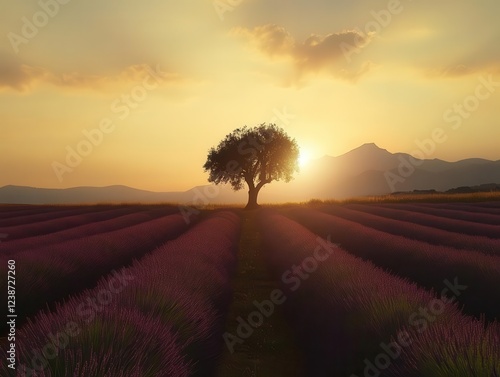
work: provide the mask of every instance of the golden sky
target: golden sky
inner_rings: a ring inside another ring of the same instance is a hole
[[[499,160],[500,38],[499,0],[392,0],[388,1],[312,0],[147,0],[141,1],[79,0],[1,1],[0,6],[0,172],[0,186],[11,184],[44,187],[103,186],[117,184],[157,191],[182,191],[207,182],[202,168],[208,150],[234,128],[272,121],[285,129],[311,158],[341,154],[370,141],[390,151],[411,153],[417,149],[416,140],[428,139],[437,128],[443,129],[448,139],[427,157],[453,161],[474,156]]]

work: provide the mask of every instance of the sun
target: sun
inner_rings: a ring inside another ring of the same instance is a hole
[[[307,165],[310,160],[310,154],[307,150],[301,149],[299,155],[298,159],[298,163],[299,167],[303,167]]]

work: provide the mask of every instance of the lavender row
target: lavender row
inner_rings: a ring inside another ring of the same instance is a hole
[[[140,208],[130,207],[120,207],[118,208],[110,209],[94,212],[87,209],[83,210],[75,210],[68,216],[64,216],[57,218],[23,225],[19,225],[0,228],[0,233],[7,234],[6,242],[14,240],[37,236],[51,233],[90,223],[111,219],[121,215],[137,212]]]
[[[431,227],[387,218],[356,210],[337,205],[329,205],[320,208],[321,211],[382,231],[388,233],[437,245],[447,246],[459,249],[480,251],[488,254],[500,256],[500,240],[479,236],[465,235]]]
[[[475,223],[494,225],[500,225],[500,216],[491,214],[477,213],[473,213],[456,209],[451,209],[435,208],[431,206],[427,206],[411,204],[393,203],[384,203],[375,205],[385,208],[405,210],[409,211],[422,213],[439,217],[455,219]]]
[[[80,206],[47,206],[23,205],[12,207],[10,206],[0,205],[0,221],[3,221],[3,219],[12,219],[23,216],[37,215],[43,213],[47,213],[60,211],[74,209],[78,208]]]
[[[239,219],[234,213],[220,212],[203,221],[176,239],[165,244],[132,266],[101,280],[97,287],[71,299],[53,313],[42,312],[19,331],[17,344],[19,376],[35,375],[39,377],[52,376],[100,377],[213,376],[222,345],[222,333],[231,295],[230,279],[235,269],[239,230]]]
[[[167,240],[175,238],[187,229],[186,223],[181,215],[177,214],[164,217],[115,231],[104,233],[17,253],[11,258],[0,254],[0,260],[2,271],[0,278],[0,293],[5,296],[7,279],[5,269],[7,265],[7,259],[14,259],[16,263],[16,306],[19,314],[18,321],[21,322],[28,317],[47,305],[88,287],[92,285],[103,275],[114,269],[129,263],[134,259],[141,257]],[[1,333],[6,332],[6,324],[4,321],[0,326]]]
[[[1,207],[3,210],[10,211],[19,211],[27,209],[32,207],[31,205],[25,204],[2,204]],[[52,207],[51,205],[50,207]]]
[[[162,216],[175,213],[178,209],[171,207],[167,207],[142,212],[138,211],[130,214],[126,214],[106,220],[99,221],[86,224],[39,236],[24,238],[0,244],[0,254],[11,256],[22,251],[36,249],[43,245],[44,247],[66,241],[121,229],[130,226],[142,223],[156,218]]]
[[[110,206],[82,206],[78,207],[61,207],[57,209],[47,211],[44,207],[38,207],[35,213],[31,214],[11,217],[0,219],[0,228],[11,227],[32,224],[64,217],[87,213],[105,211],[115,208]]]
[[[297,209],[290,212],[291,216],[305,226],[322,236],[331,235],[346,250],[356,255],[370,260],[381,267],[389,269],[400,276],[409,278],[414,281],[429,289],[439,289],[442,283],[442,276],[458,276],[468,288],[459,298],[464,307],[466,313],[479,316],[484,314],[489,321],[500,317],[500,290],[496,287],[500,286],[500,257],[488,255],[474,251],[465,251],[443,246],[437,246],[411,239],[382,232],[345,219],[315,211],[304,209]]]
[[[464,287],[448,280],[446,275],[441,277],[441,296],[437,297],[409,282],[391,275],[370,263],[353,256],[334,244],[318,237],[300,225],[280,215],[268,213],[261,218],[261,231],[269,263],[280,282],[285,298],[284,306],[306,357],[306,375],[318,377],[343,376],[379,376],[410,377],[461,376],[497,376],[500,371],[500,327],[497,322],[487,325],[483,322],[461,315],[453,298],[446,297],[444,293],[460,295]]]
[[[445,230],[452,232],[471,235],[487,237],[496,239],[500,238],[500,226],[494,225],[482,224],[460,220],[439,217],[431,215],[409,211],[390,208],[385,208],[373,205],[368,205],[350,204],[345,207],[376,215],[386,217],[397,220],[413,223]]]
[[[500,208],[494,207],[485,207],[476,205],[473,203],[418,203],[418,205],[426,207],[440,208],[454,210],[465,211],[467,212],[478,213],[496,215],[500,215]]]
[[[492,202],[480,202],[472,203],[476,206],[480,207],[495,208],[500,208],[500,201],[496,201]]]

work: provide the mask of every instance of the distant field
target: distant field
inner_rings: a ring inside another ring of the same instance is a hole
[[[473,203],[486,202],[486,205],[493,205],[493,202],[500,202],[500,192],[492,191],[494,192],[462,193],[447,193],[425,194],[398,194],[374,196],[358,197],[343,199],[333,199],[329,200],[313,199],[303,202],[291,202],[275,204],[273,203],[261,203],[266,207],[278,208],[293,205],[307,205],[330,204],[365,203],[409,203],[413,202],[432,203],[439,203],[468,202]],[[197,206],[198,208],[207,209],[230,208],[241,208],[243,205],[223,204],[209,204]]]
[[[5,312],[1,327],[0,376],[295,376],[419,376],[500,376],[500,193],[473,194],[388,196],[332,202],[313,200],[307,203],[265,206],[257,211],[244,211],[232,206],[204,207],[188,218],[175,205],[0,206],[0,288]],[[15,373],[6,353],[15,345]]]

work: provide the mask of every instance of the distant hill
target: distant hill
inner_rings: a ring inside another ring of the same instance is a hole
[[[378,195],[388,194],[398,191],[431,190],[443,191],[462,186],[474,186],[496,182],[500,182],[500,161],[492,161],[481,159],[468,159],[455,162],[449,162],[437,159],[418,160],[405,153],[391,153],[373,144],[366,144],[341,156],[328,158],[328,162],[322,167],[325,178],[319,180],[318,191],[316,196],[320,198],[331,197],[343,198],[355,196]]]
[[[492,192],[500,192],[500,184],[484,184],[476,186],[465,186],[453,188],[442,192],[433,189],[425,190],[419,190],[395,192],[391,195],[404,195],[413,194],[417,195],[426,194],[436,194],[440,193],[449,194],[464,194]]]
[[[306,201],[312,198],[323,199],[336,198],[340,199],[357,196],[381,195],[399,192],[409,192],[417,190],[434,190],[444,192],[448,190],[465,190],[482,185],[500,183],[500,162],[474,158],[451,162],[435,159],[418,160],[406,153],[392,153],[370,142],[337,157],[325,156],[314,161],[290,183],[275,182],[263,188],[259,196],[260,202]],[[228,186],[203,185],[183,192],[154,192],[136,189],[125,186],[93,187],[79,187],[64,189],[51,189],[16,186],[7,186],[0,188],[0,203],[33,204],[105,203],[156,203],[161,202],[191,204],[207,204],[218,203],[223,204],[244,203],[246,199],[246,190],[235,192]]]
[[[13,186],[11,185],[0,188],[0,203],[19,204],[69,204],[110,203],[163,203],[210,204],[212,194],[206,194],[204,192],[210,193],[211,186],[202,186],[194,188],[184,192],[155,192],[137,189],[120,185],[104,187],[79,187],[64,189],[55,189],[39,188],[20,186]],[[226,195],[227,197],[233,200],[228,203],[237,203],[242,201],[237,199],[239,195]],[[221,191],[228,191],[228,188],[217,188]]]

